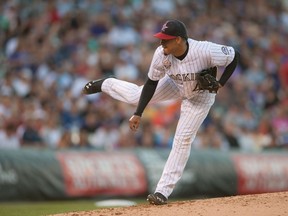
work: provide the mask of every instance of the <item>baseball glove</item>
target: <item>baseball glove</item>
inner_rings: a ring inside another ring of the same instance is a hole
[[[217,68],[218,67],[214,67],[212,68],[206,69],[197,74],[196,79],[197,83],[195,89],[193,89],[197,91],[203,90],[207,90],[211,93],[217,93],[218,90],[220,86],[218,81],[216,80]]]

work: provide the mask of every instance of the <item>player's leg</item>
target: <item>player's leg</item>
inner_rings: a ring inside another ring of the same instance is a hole
[[[107,78],[103,83],[101,88],[102,92],[103,92],[109,95],[113,98],[117,100],[136,105],[138,104],[141,93],[143,86],[139,86],[133,83],[113,78]],[[156,102],[179,98],[179,91],[177,87],[171,79],[167,76],[166,76],[160,80],[157,86],[157,88],[153,97],[150,102],[150,103],[154,103]]]
[[[178,124],[176,130],[172,148],[170,154],[166,163],[161,177],[159,181],[155,192],[163,194],[167,199],[172,192],[176,184],[181,177],[189,157],[192,143],[195,138],[197,132],[202,123],[206,117],[215,99],[215,94],[201,93],[197,98],[188,100],[183,100],[181,106],[181,113]]]

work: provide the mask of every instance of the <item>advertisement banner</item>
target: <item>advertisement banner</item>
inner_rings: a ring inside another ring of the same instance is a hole
[[[288,191],[288,154],[238,154],[231,156],[234,162],[238,180],[237,179],[238,185],[237,189],[239,194],[248,194],[269,192]]]
[[[121,150],[111,152],[92,150],[63,150],[57,151],[38,149],[0,150],[0,201],[19,200],[49,200],[109,196],[141,196],[146,197],[147,193],[153,193],[160,178],[169,154],[169,149],[135,149],[129,151]],[[277,152],[246,153],[242,152],[223,152],[215,150],[192,150],[183,174],[170,197],[205,197],[228,196],[242,194],[249,194],[284,191],[288,191],[288,154]]]
[[[66,197],[64,187],[61,169],[53,151],[44,151],[40,149],[35,149],[7,150],[1,149],[0,154],[0,200],[32,200],[55,199],[64,198]]]
[[[70,196],[78,196],[113,195],[138,195],[147,191],[147,183],[145,171],[139,160],[132,153],[110,152],[61,152],[57,153],[57,157],[60,162],[64,179],[66,193]]]

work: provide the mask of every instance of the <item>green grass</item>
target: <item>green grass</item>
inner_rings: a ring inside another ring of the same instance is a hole
[[[73,212],[95,210],[100,208],[95,205],[95,202],[100,200],[67,200],[65,201],[50,201],[28,202],[0,202],[0,216],[43,216],[68,212]],[[145,199],[138,198],[128,199],[137,203],[137,204],[141,204],[146,203]],[[172,202],[174,199],[169,200]],[[185,200],[187,199],[182,199]]]
[[[52,214],[64,213],[65,212],[79,211],[94,210],[98,208],[94,205],[94,201],[90,200],[88,201],[62,201],[40,202],[18,202],[0,203],[0,215],[3,216],[42,216]]]

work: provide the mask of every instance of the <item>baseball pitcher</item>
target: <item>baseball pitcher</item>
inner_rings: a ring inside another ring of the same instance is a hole
[[[160,39],[160,46],[156,49],[149,69],[147,81],[142,87],[129,82],[112,78],[107,78],[88,82],[83,89],[83,94],[91,94],[101,92],[106,93],[115,99],[131,104],[137,105],[136,111],[129,120],[131,130],[136,131],[140,124],[142,114],[148,104],[173,99],[181,99],[181,112],[173,141],[173,145],[162,174],[154,193],[148,195],[147,199],[149,203],[157,205],[166,204],[176,184],[181,177],[189,157],[192,143],[200,126],[206,117],[215,100],[215,97],[219,88],[223,87],[234,71],[237,65],[239,57],[239,53],[232,47],[218,44],[206,41],[197,41],[188,37],[185,25],[180,20],[168,20],[164,24],[160,32],[154,35],[156,38]],[[217,67],[224,67],[220,79],[216,80]]]

